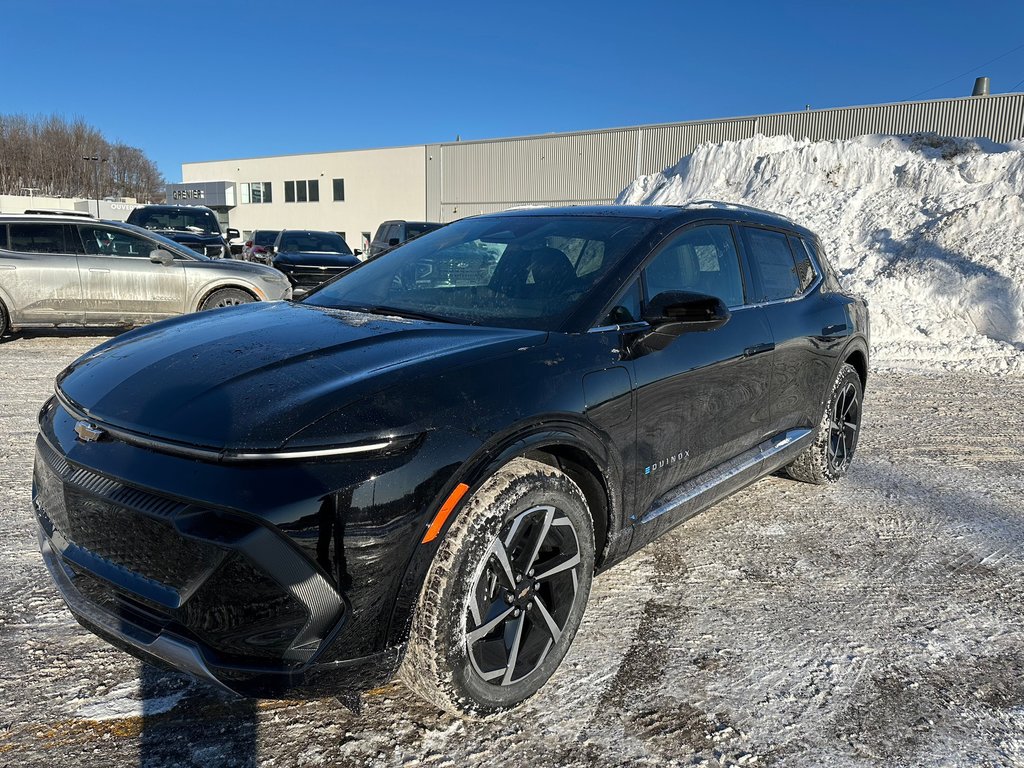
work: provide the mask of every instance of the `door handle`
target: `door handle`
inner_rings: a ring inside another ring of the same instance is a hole
[[[822,329],[822,336],[829,336],[838,335],[844,333],[848,330],[846,322],[839,324],[835,324],[827,326]]]
[[[744,350],[744,357],[751,357],[763,353],[769,352],[774,350],[776,345],[773,343],[765,343],[756,345],[749,347]]]
[[[92,273],[109,273],[110,270],[105,268],[91,268],[88,270]]]

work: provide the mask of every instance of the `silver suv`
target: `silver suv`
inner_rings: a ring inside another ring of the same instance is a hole
[[[227,260],[212,260],[162,236],[130,224],[62,216],[0,216],[0,336],[15,328],[63,325],[132,326],[195,311],[261,300],[277,300],[291,298],[290,284],[283,274],[267,266]]]

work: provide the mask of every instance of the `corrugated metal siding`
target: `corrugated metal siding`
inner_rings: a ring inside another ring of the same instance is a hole
[[[767,115],[732,119],[632,127],[589,132],[434,145],[428,145],[427,199],[428,213],[438,212],[440,221],[450,221],[463,216],[498,211],[517,205],[549,205],[611,202],[626,185],[639,175],[657,172],[672,166],[702,143],[744,139],[757,134],[784,135],[815,140],[845,139],[867,134],[901,134],[928,132],[961,137],[984,137],[1000,143],[1024,137],[1024,93],[986,97],[914,102]]]
[[[544,202],[555,200],[579,201],[606,197],[608,189],[620,188],[635,177],[636,128],[613,132],[570,134],[553,137],[537,137],[489,142],[451,143],[442,146],[443,173],[442,198],[445,203],[489,203],[520,200]]]
[[[425,192],[425,216],[428,221],[442,221],[441,217],[442,204],[441,183],[443,166],[442,161],[442,147],[438,144],[425,145],[425,177],[426,181]]]
[[[754,134],[755,119],[739,119],[741,120],[714,121],[647,127],[642,127],[641,148],[638,158],[636,175],[655,173],[674,165],[684,156],[690,153],[702,143],[737,140],[750,137]]]

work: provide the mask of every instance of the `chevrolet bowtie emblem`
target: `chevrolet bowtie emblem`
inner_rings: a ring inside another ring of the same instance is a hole
[[[104,430],[86,421],[78,421],[74,429],[79,440],[86,442],[97,442],[102,436],[106,434]]]

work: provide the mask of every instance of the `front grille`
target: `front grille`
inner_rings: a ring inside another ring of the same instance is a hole
[[[346,267],[329,267],[323,268],[317,267],[295,266],[290,265],[280,268],[295,286],[317,286],[346,271]]]
[[[37,511],[69,542],[110,563],[178,591],[182,590],[215,566],[223,555],[219,548],[181,536],[168,521],[188,508],[186,504],[161,497],[85,470],[74,468],[47,448],[41,448],[37,456],[35,471]]]

